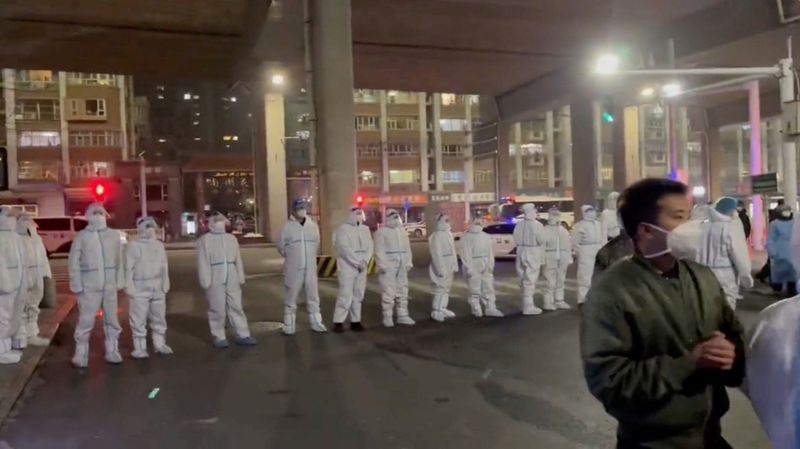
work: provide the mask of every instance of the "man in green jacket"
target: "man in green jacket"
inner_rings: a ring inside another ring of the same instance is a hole
[[[634,251],[634,246],[632,241],[622,229],[619,234],[610,240],[601,248],[596,257],[593,274],[593,282],[598,278],[600,274],[604,272],[617,261],[626,257],[633,255]]]
[[[590,391],[619,422],[617,449],[721,449],[730,447],[721,436],[720,419],[729,407],[725,386],[740,386],[744,373],[743,330],[726,301],[721,287],[711,270],[671,253],[668,242],[682,234],[673,231],[689,219],[691,209],[684,184],[664,179],[645,179],[627,188],[620,203],[620,212],[625,229],[635,243],[634,255],[611,266],[595,283],[582,310],[581,352],[586,380]]]

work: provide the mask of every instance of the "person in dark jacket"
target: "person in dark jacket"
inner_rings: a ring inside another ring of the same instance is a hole
[[[595,262],[592,281],[596,281],[600,274],[604,272],[616,262],[626,257],[634,255],[634,248],[633,241],[627,235],[622,228],[619,234],[606,243],[599,251],[595,259]]]
[[[751,232],[751,222],[746,210],[744,203],[742,201],[738,201],[737,206],[737,213],[739,218],[742,223],[744,230],[746,239],[749,239]]]
[[[634,242],[634,256],[617,262],[596,280],[583,307],[580,342],[584,372],[589,390],[618,422],[617,449],[730,449],[721,434],[720,418],[728,411],[729,403],[725,387],[736,387],[742,383],[745,369],[743,329],[726,300],[722,288],[711,269],[671,253],[669,234],[679,238],[681,234],[674,231],[689,220],[690,209],[685,185],[668,179],[644,179],[626,189],[619,207],[624,227]]]

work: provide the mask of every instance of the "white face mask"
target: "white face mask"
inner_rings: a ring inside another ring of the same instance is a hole
[[[560,218],[559,216],[552,216],[552,215],[548,217],[548,225],[552,226],[556,226],[559,224]]]
[[[395,215],[393,215],[388,217],[387,226],[391,228],[398,228],[401,226],[401,222],[399,216]]]
[[[298,219],[303,219],[307,217],[307,210],[305,209],[299,209],[295,211],[295,217]]]
[[[526,210],[524,211],[524,215],[525,219],[530,220],[535,220],[537,216],[537,211],[534,209],[529,209],[531,210]]]
[[[662,256],[670,253],[677,259],[682,259],[695,260],[702,238],[702,223],[694,221],[689,221],[682,224],[671,231],[667,231],[659,226],[648,223],[642,223],[665,235],[665,243],[666,247],[662,250],[649,254],[643,254],[643,257],[650,259]]]
[[[144,229],[144,237],[147,239],[156,239],[156,229],[153,227],[149,227],[149,226]]]
[[[212,232],[219,233],[224,233],[225,231],[225,221],[223,220],[217,220],[219,221],[214,221],[210,222],[209,227],[210,228]]]
[[[587,210],[584,215],[584,218],[589,221],[595,221],[597,217],[596,210],[590,209],[592,210]]]
[[[101,212],[94,212],[87,218],[89,223],[93,226],[97,228],[105,228],[107,223],[105,214]]]

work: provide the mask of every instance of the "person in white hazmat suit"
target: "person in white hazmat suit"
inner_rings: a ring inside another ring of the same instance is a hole
[[[109,228],[106,222],[108,214],[101,203],[92,203],[85,212],[89,224],[78,233],[72,243],[68,261],[69,271],[70,290],[77,295],[79,318],[74,333],[76,347],[72,362],[76,367],[83,368],[88,366],[89,340],[97,312],[102,309],[103,326],[105,337],[105,360],[109,363],[117,364],[123,362],[118,347],[118,341],[121,330],[117,315],[118,291],[124,287],[125,281],[124,264],[120,232]]]
[[[148,358],[146,326],[149,320],[153,345],[156,354],[173,354],[172,350],[166,343],[165,336],[167,328],[166,315],[166,295],[170,288],[168,263],[163,243],[156,238],[157,222],[151,217],[142,217],[137,220],[138,239],[128,243],[125,250],[126,291],[129,301],[129,320],[132,333],[134,351],[130,354],[134,358]]]
[[[620,194],[617,192],[611,192],[607,197],[605,208],[602,212],[601,217],[601,221],[606,231],[607,240],[610,240],[618,236],[621,230],[620,221],[617,208],[617,205]]]
[[[551,208],[548,212],[548,222],[544,233],[545,263],[544,274],[546,281],[546,286],[544,294],[544,310],[551,311],[559,309],[571,309],[565,300],[565,281],[568,267],[572,264],[573,259],[570,234],[561,224],[561,214],[557,208]]]
[[[724,197],[718,200],[714,207],[708,210],[709,218],[700,224],[702,234],[700,243],[698,248],[696,261],[711,268],[719,281],[725,293],[726,298],[731,307],[735,310],[737,300],[741,298],[739,291],[740,284],[746,288],[753,288],[752,267],[744,231],[738,218],[736,207],[737,203],[734,198]]]
[[[544,249],[542,245],[543,240],[544,227],[537,219],[537,211],[534,203],[523,204],[522,210],[524,215],[524,219],[516,223],[513,234],[513,238],[516,245],[516,270],[520,279],[522,310],[523,315],[539,315],[543,310],[535,306],[534,299],[535,290],[544,260]]]
[[[773,304],[760,312],[750,333],[746,355],[746,371],[745,384],[742,388],[751,400],[754,409],[774,449],[796,449],[800,447],[800,355],[800,295]]]
[[[494,277],[495,259],[492,240],[488,234],[483,231],[484,223],[482,217],[476,217],[472,221],[466,233],[464,233],[461,240],[462,250],[461,256],[464,272],[469,290],[469,296],[468,300],[473,316],[478,317],[504,317],[503,313],[496,307],[496,297],[494,285]]]
[[[27,289],[27,279],[25,275],[22,242],[16,231],[16,216],[8,206],[0,206],[0,364],[8,364],[19,363],[22,352],[13,350],[12,345],[12,339],[16,333],[12,319],[15,305],[23,302]]]
[[[297,301],[301,290],[305,290],[306,300],[306,305],[312,330],[316,332],[326,332],[327,330],[323,324],[320,306],[316,258],[319,250],[320,238],[319,227],[307,215],[307,203],[302,199],[293,200],[291,214],[279,237],[277,248],[279,254],[285,258],[284,269],[284,283],[287,293],[284,303],[284,326],[282,332],[286,335],[293,335],[296,331],[296,321]]]
[[[242,286],[245,282],[245,275],[238,242],[235,236],[226,232],[227,217],[218,212],[209,218],[209,231],[197,241],[197,258],[199,282],[204,291],[209,304],[208,318],[214,346],[223,349],[229,347],[225,326],[227,319],[235,336],[234,342],[241,346],[254,346],[257,342],[251,337],[247,319],[242,306]]]
[[[431,263],[429,267],[429,275],[434,285],[431,317],[434,321],[442,322],[447,318],[455,317],[455,313],[448,309],[449,295],[453,282],[454,274],[458,272],[458,260],[453,237],[451,233],[451,225],[449,217],[445,214],[438,214],[436,221],[436,228],[429,238],[429,248],[431,259]]]
[[[387,209],[384,225],[377,230],[374,235],[374,244],[377,267],[379,272],[379,282],[382,291],[381,300],[383,315],[383,326],[388,327],[393,327],[395,309],[397,323],[404,325],[415,325],[414,320],[409,316],[408,307],[408,296],[409,292],[408,273],[413,266],[412,255],[409,238],[398,212],[393,209]]]
[[[37,231],[37,225],[31,216],[23,213],[17,219],[16,229],[21,238],[25,256],[25,267],[27,279],[27,289],[26,298],[21,311],[21,324],[14,341],[14,346],[23,347],[27,345],[38,346],[49,346],[50,340],[39,335],[38,319],[40,312],[40,304],[44,295],[44,278],[53,278],[45,246]]]
[[[583,219],[576,224],[573,230],[572,236],[573,252],[577,254],[578,263],[577,272],[578,294],[578,303],[581,304],[585,301],[591,283],[595,260],[598,251],[604,246],[607,241],[607,236],[603,225],[597,218],[596,209],[590,205],[583,205],[581,209]]]
[[[343,332],[343,322],[349,318],[351,330],[358,332],[365,331],[361,321],[361,312],[363,299],[365,294],[369,263],[373,255],[373,240],[369,228],[365,223],[365,214],[361,208],[355,207],[350,210],[350,215],[347,221],[339,226],[334,233],[333,240],[337,255],[337,276],[339,288],[333,316],[334,332]]]

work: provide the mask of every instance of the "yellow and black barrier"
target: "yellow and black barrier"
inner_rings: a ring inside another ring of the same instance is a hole
[[[333,256],[326,256],[317,256],[317,269],[318,277],[327,278],[336,276],[337,270],[337,259]],[[377,268],[376,259],[373,257],[370,261],[367,269],[368,275],[373,275],[377,273]]]

